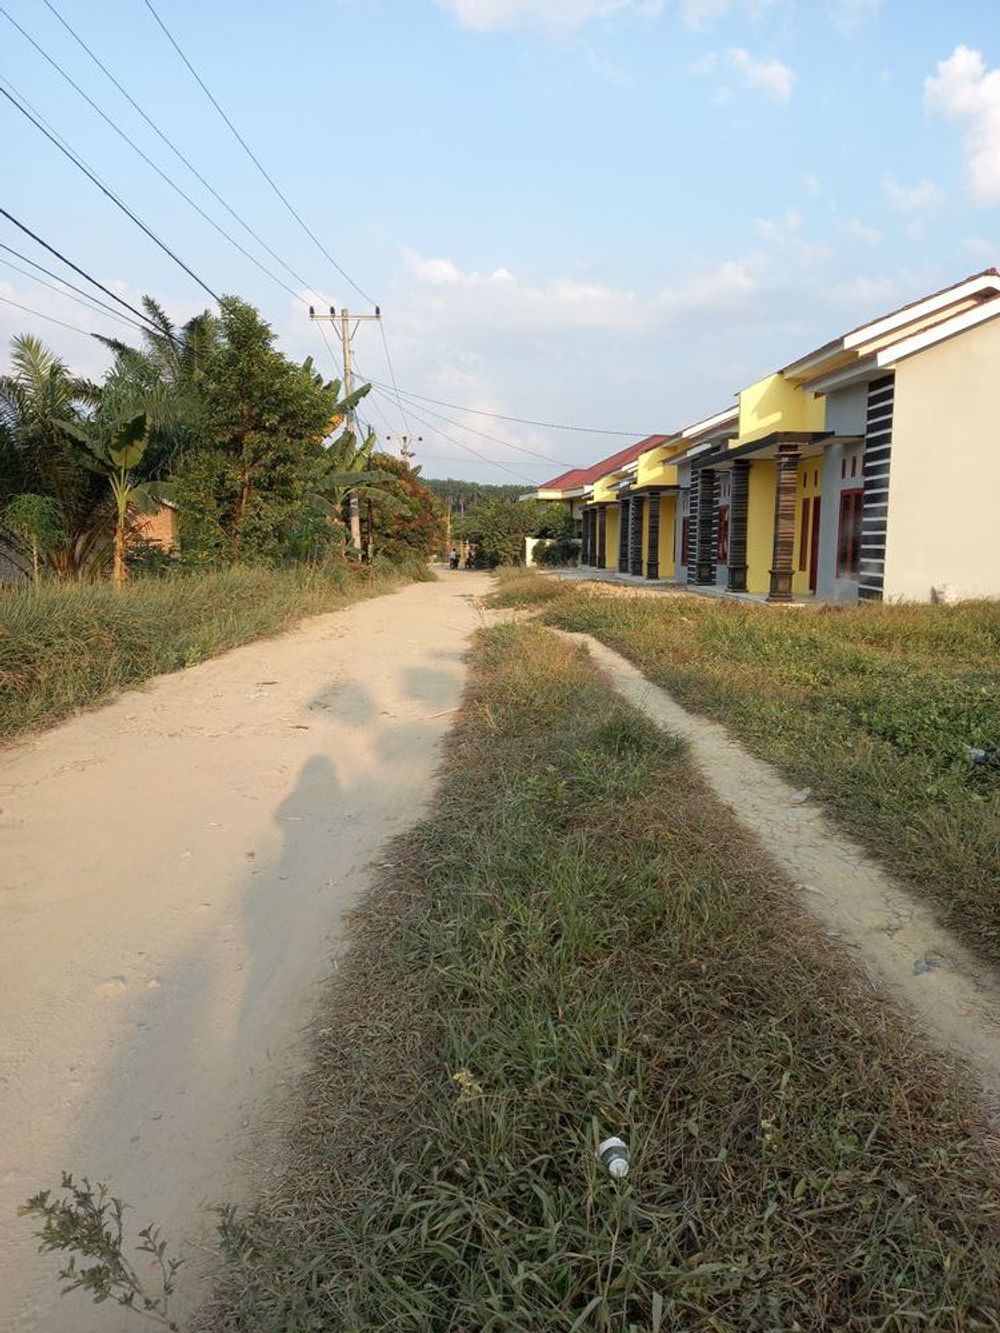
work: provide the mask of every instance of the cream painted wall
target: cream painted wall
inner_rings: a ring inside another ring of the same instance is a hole
[[[933,585],[950,584],[958,597],[1000,597],[1000,546],[997,503],[1000,479],[1000,319],[995,319],[901,362],[897,368],[891,457],[884,598],[929,601]]]

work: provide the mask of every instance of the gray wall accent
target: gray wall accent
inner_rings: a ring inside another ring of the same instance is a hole
[[[687,565],[681,562],[683,518],[686,506],[690,501],[691,470],[689,464],[680,464],[678,468],[678,483],[679,489],[675,513],[675,580],[680,583],[687,583]]]
[[[826,429],[837,435],[864,436],[867,422],[867,384],[863,383],[832,391],[826,395]]]
[[[816,600],[854,604],[858,599],[858,578],[841,579],[837,577],[837,552],[839,536],[840,492],[845,489],[861,489],[863,485],[863,442],[853,446],[831,444],[824,450],[821,490],[821,505]],[[826,427],[839,435],[865,436],[867,417],[867,384],[859,384],[827,394]],[[851,476],[851,459],[857,455],[856,475]],[[846,477],[842,477],[842,462],[847,459]]]

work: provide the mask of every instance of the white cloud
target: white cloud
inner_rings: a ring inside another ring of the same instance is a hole
[[[980,235],[974,235],[966,238],[963,242],[963,246],[966,251],[977,258],[988,260],[994,264],[1000,257],[1000,245]]]
[[[925,106],[952,121],[967,123],[964,143],[969,184],[973,195],[980,202],[991,203],[1000,200],[1000,67],[988,71],[981,52],[959,44],[949,58],[938,63],[936,76],[927,77],[924,84]]]
[[[780,103],[787,103],[791,98],[795,75],[792,69],[778,59],[759,59],[743,48],[730,48],[726,55],[727,63],[737,74],[747,88],[758,91]]]
[[[738,259],[725,262],[707,273],[661,291],[656,304],[663,310],[673,314],[688,314],[694,312],[715,312],[727,310],[739,304],[757,290],[758,282],[753,273],[754,261],[750,259]]]
[[[943,193],[937,185],[926,178],[910,186],[901,184],[890,177],[884,177],[883,186],[889,205],[898,213],[911,215],[921,213],[940,203],[943,198]]]
[[[868,246],[875,246],[881,244],[883,237],[882,232],[876,227],[866,223],[858,218],[852,218],[842,225],[844,232],[852,238]]]
[[[556,31],[573,31],[596,19],[611,17],[620,13],[656,18],[662,11],[662,0],[437,0],[440,6],[453,14],[462,28],[484,31],[525,26],[534,26]]]
[[[782,241],[787,239],[800,231],[804,222],[804,215],[793,209],[789,209],[782,219],[757,219],[753,225],[755,234],[762,240],[769,242]]]
[[[827,0],[827,12],[834,25],[845,35],[851,35],[860,29],[865,22],[876,17],[881,8],[883,0]]]
[[[776,0],[683,0],[681,7],[682,17],[687,26],[696,29],[702,29],[727,16],[734,10],[745,12],[752,20],[757,20],[778,1]]]
[[[814,174],[809,173],[802,176],[800,183],[803,190],[807,193],[814,196],[819,194],[821,190],[821,183],[818,177]]]

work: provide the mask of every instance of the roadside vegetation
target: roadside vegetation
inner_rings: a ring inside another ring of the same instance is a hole
[[[163,673],[189,666],[248,641],[288,629],[304,617],[342,607],[362,598],[390,591],[411,580],[432,577],[424,562],[378,563],[372,567],[328,561],[320,566],[283,569],[241,568],[163,578],[136,578],[121,590],[107,584],[51,584],[9,592],[0,598],[0,739],[10,739]]]
[[[542,577],[510,574],[497,594],[500,605],[544,606],[546,620],[565,629],[591,633],[626,655],[649,677],[692,708],[726,723],[752,751],[775,764],[792,780],[825,802],[849,831],[892,872],[938,903],[943,921],[986,955],[1000,956],[1000,764],[973,764],[969,749],[989,751],[1000,745],[1000,602],[981,602],[950,606],[871,606],[783,610],[682,596],[635,597],[595,594]]]
[[[386,878],[356,919],[354,940],[317,1018],[311,1064],[283,1129],[288,1173],[252,1214],[226,1216],[224,1280],[200,1327],[229,1333],[271,1330],[665,1330],[761,1333],[779,1330],[997,1330],[1000,1300],[1000,1212],[986,1131],[950,1064],[922,1047],[796,906],[794,893],[703,786],[684,749],[621,702],[583,652],[539,627],[506,625],[479,634],[470,689],[445,755],[442,785],[430,817],[392,849]],[[625,1138],[633,1154],[629,1176],[615,1182],[595,1159],[596,1144],[610,1134]]]

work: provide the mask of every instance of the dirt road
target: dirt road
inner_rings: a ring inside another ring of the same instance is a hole
[[[299,1030],[309,1016],[342,932],[342,918],[366,887],[366,867],[384,842],[416,820],[430,791],[438,748],[464,679],[463,653],[480,617],[471,599],[487,590],[486,577],[462,572],[309,621],[297,630],[168,677],[0,755],[0,1329],[118,1333],[144,1321],[76,1295],[60,1300],[53,1280],[57,1259],[36,1257],[26,1222],[13,1216],[17,1203],[67,1170],[108,1181],[132,1205],[131,1226],[155,1219],[169,1238],[183,1237],[190,1261],[181,1293],[183,1310],[196,1294],[197,1241],[212,1232],[211,1204],[246,1193],[250,1174],[239,1155],[263,1102],[296,1067]]]

